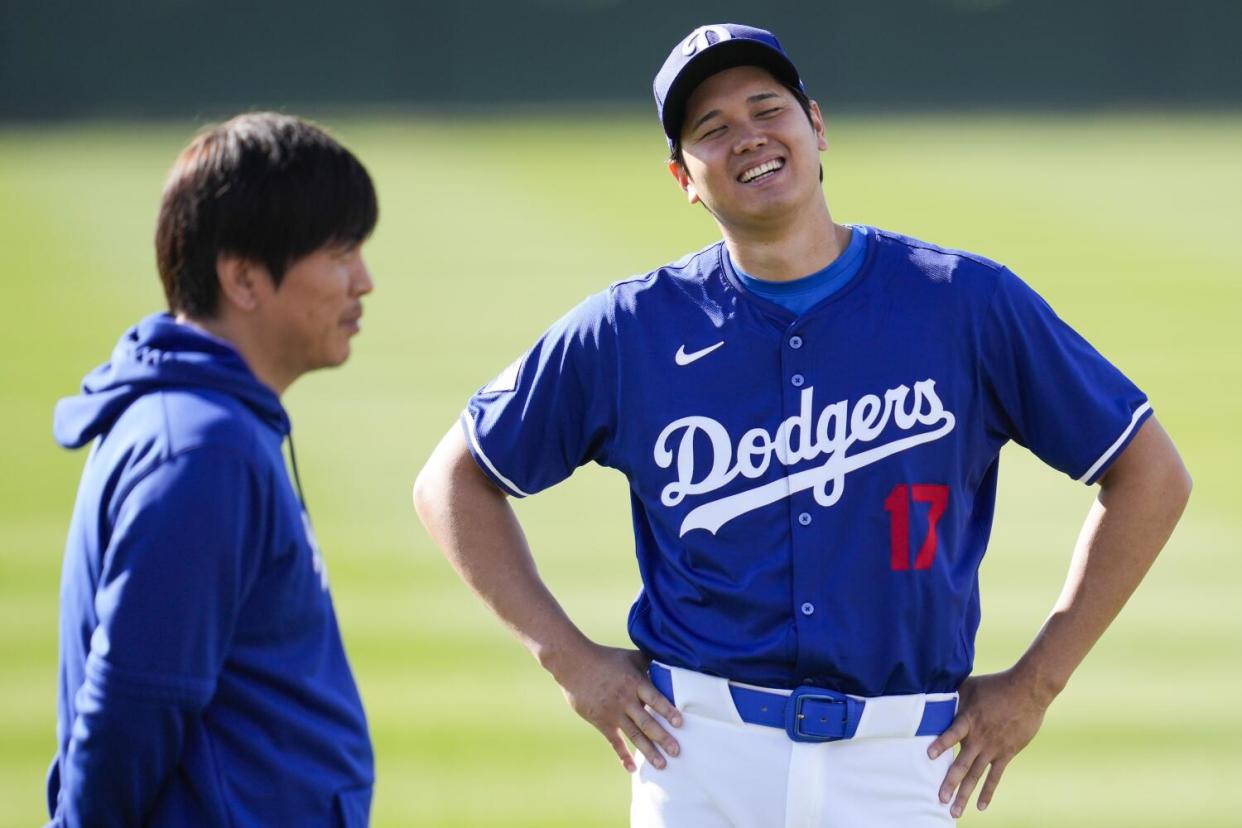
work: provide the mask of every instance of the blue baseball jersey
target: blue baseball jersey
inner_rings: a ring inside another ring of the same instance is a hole
[[[589,460],[619,470],[629,479],[636,550],[643,587],[629,614],[630,637],[641,650],[662,662],[753,684],[788,687],[807,682],[865,696],[955,690],[971,670],[980,610],[977,572],[987,546],[994,510],[999,451],[1011,439],[1073,478],[1093,484],[1151,413],[1144,394],[1056,315],[1036,293],[1007,269],[984,258],[869,227],[865,261],[851,282],[803,314],[796,315],[744,289],[720,243],[590,297],[551,327],[524,356],[470,399],[462,418],[472,455],[495,484],[519,498],[554,485]]]

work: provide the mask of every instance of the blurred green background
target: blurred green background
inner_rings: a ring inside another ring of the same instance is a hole
[[[378,780],[373,816],[378,826],[623,826],[627,822],[628,780],[603,740],[565,706],[556,686],[460,584],[421,530],[408,501],[414,474],[468,397],[575,301],[619,278],[651,269],[717,237],[705,212],[686,204],[663,168],[664,143],[646,110],[495,116],[320,117],[367,163],[379,186],[382,221],[366,251],[377,285],[348,367],[303,378],[288,395],[306,492],[330,569],[335,600],[376,741]],[[1238,826],[1242,767],[1242,558],[1236,427],[1242,419],[1242,369],[1237,338],[1242,302],[1242,116],[1203,114],[838,116],[830,112],[825,186],[836,218],[901,230],[936,242],[980,251],[1011,266],[1146,390],[1197,481],[1188,514],[1147,581],[1056,703],[1038,739],[1010,768],[991,810],[962,820],[977,826]],[[83,456],[58,450],[50,438],[51,406],[107,355],[123,327],[162,304],[151,251],[152,226],[164,173],[196,122],[0,124],[0,267],[11,309],[0,331],[0,401],[6,429],[0,456],[0,826],[29,826],[43,818],[43,773],[55,747],[56,612],[61,547]],[[1055,599],[1091,492],[1007,447],[993,542],[984,566],[978,669],[1003,669],[1019,655]],[[567,484],[517,505],[546,579],[587,633],[605,642],[625,643],[624,615],[637,589],[625,482],[613,473],[587,468]]]

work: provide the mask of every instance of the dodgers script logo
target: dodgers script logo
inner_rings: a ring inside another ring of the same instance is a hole
[[[909,386],[900,385],[879,396],[867,393],[852,404],[846,399],[826,405],[814,419],[814,387],[805,388],[801,394],[799,413],[781,423],[774,436],[760,426],[746,431],[734,446],[731,436],[721,423],[707,416],[687,416],[669,423],[657,438],[653,456],[660,469],[676,465],[677,479],[662,490],[661,501],[666,506],[676,506],[688,496],[711,494],[740,476],[752,480],[765,474],[773,459],[786,467],[825,456],[823,464],[697,506],[687,514],[680,528],[680,537],[697,528],[714,534],[729,520],[811,488],[817,503],[826,508],[836,503],[843,494],[846,474],[917,446],[937,440],[952,432],[956,419],[936,394],[934,380],[926,379]],[[873,444],[891,422],[907,435],[850,454],[849,450],[857,444]],[[709,463],[696,463],[695,440],[699,434],[706,438],[711,447]],[[709,468],[703,478],[695,480],[696,468]],[[680,432],[675,452],[669,447]]]

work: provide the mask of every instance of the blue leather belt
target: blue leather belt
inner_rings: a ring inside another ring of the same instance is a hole
[[[796,688],[790,695],[731,685],[729,690],[740,718],[745,722],[784,729],[792,740],[799,742],[828,742],[854,738],[867,701],[826,689],[805,686]],[[914,736],[939,735],[950,726],[956,711],[956,699],[926,702],[921,720]],[[670,670],[662,665],[652,663],[649,673],[653,684],[671,703],[676,704]]]

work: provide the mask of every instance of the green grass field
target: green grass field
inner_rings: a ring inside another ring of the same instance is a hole
[[[304,378],[288,395],[306,492],[332,574],[334,595],[377,745],[378,778],[373,815],[378,826],[621,826],[627,823],[628,780],[603,740],[566,707],[555,685],[470,596],[429,543],[408,503],[413,475],[470,393],[511,361],[549,323],[584,295],[712,241],[716,230],[701,210],[687,206],[662,168],[663,143],[654,118],[643,115],[325,119],[367,163],[379,185],[382,221],[367,253],[377,285],[348,368]],[[1142,588],[1053,708],[1037,741],[1010,768],[991,810],[962,820],[973,826],[1238,826],[1242,798],[1242,572],[1238,426],[1242,419],[1242,116],[1122,115],[1105,117],[874,118],[830,123],[825,183],[837,220],[868,223],[975,250],[1009,264],[1148,392],[1197,481],[1185,521]],[[51,406],[108,354],[120,330],[161,303],[151,248],[152,225],[165,171],[193,124],[0,127],[0,265],[10,309],[0,331],[0,469],[0,826],[37,825],[43,815],[43,774],[55,744],[56,608],[62,542],[83,455],[63,452],[50,439]],[[982,573],[984,612],[977,667],[1001,669],[1019,655],[1057,595],[1078,526],[1093,493],[1007,448],[993,543]],[[638,586],[623,479],[586,468],[572,482],[517,506],[548,581],[583,628],[604,642],[624,643],[624,613]]]

